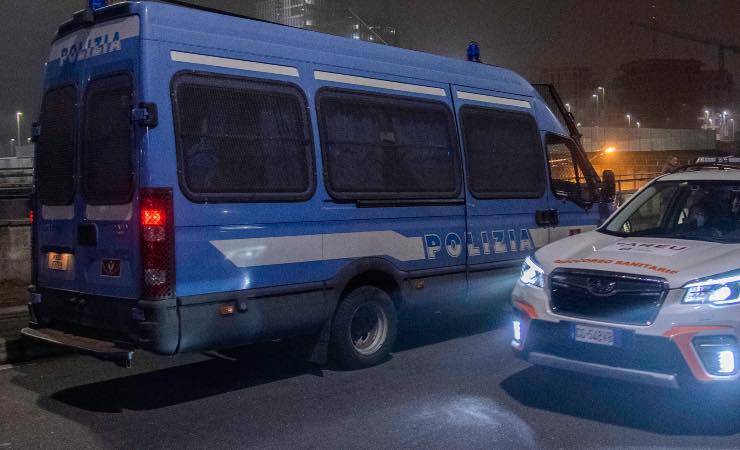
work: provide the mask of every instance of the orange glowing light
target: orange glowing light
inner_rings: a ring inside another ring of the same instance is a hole
[[[165,221],[165,213],[163,210],[155,209],[143,209],[141,212],[141,221],[142,225],[149,226],[159,226],[164,225]]]

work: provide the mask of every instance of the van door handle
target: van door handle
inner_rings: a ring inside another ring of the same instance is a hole
[[[537,225],[540,226],[548,226],[549,224],[549,217],[548,210],[537,210],[535,213],[535,220]]]
[[[553,227],[559,225],[559,215],[558,210],[554,209],[549,209],[547,210],[539,210],[535,212],[535,221],[538,226],[551,226]]]
[[[78,226],[78,241],[79,245],[86,246],[97,246],[98,240],[98,226],[94,223],[86,223]]]
[[[556,209],[550,209],[549,212],[549,218],[550,226],[555,227],[559,226],[559,211]]]

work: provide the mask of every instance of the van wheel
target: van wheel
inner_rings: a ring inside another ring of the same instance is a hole
[[[332,325],[331,341],[333,356],[340,367],[347,369],[357,369],[372,366],[383,362],[387,357],[395,341],[397,332],[397,316],[395,307],[389,295],[383,290],[369,286],[365,286],[354,290],[345,297],[338,306]]]

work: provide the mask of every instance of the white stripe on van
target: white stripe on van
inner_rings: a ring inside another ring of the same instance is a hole
[[[422,237],[407,237],[393,231],[362,232],[274,237],[228,240],[217,240],[209,242],[237,267],[242,268],[297,263],[301,263],[378,256],[388,256],[400,261],[413,261],[426,259]]]
[[[461,91],[457,91],[457,95],[458,99],[475,101],[487,103],[531,109],[531,104],[527,101],[518,100],[494,96],[484,95]]]
[[[598,227],[594,225],[577,225],[575,226],[568,226],[554,227],[550,229],[550,242],[552,242],[572,236],[574,233],[579,234],[588,232],[593,231]]]
[[[70,220],[74,218],[75,214],[74,205],[62,206],[52,206],[42,205],[41,210],[41,215],[44,220]]]
[[[430,95],[441,97],[446,97],[446,93],[444,89],[427,86],[403,83],[377,79],[354,76],[328,72],[319,71],[315,71],[314,76],[316,80],[320,80],[354,85],[414,93]]]
[[[133,206],[130,202],[129,204],[119,205],[104,205],[98,206],[90,205],[86,205],[86,217],[88,220],[103,221],[129,221],[133,215]]]
[[[172,61],[234,69],[265,73],[295,77],[299,77],[298,69],[294,67],[263,63],[251,61],[211,56],[175,51],[170,51]]]

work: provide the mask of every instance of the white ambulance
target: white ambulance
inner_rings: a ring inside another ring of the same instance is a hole
[[[740,385],[740,224],[740,166],[714,163],[687,167],[654,180],[637,193],[596,231],[570,237],[542,248],[526,261],[512,296],[514,311],[512,346],[517,356],[534,364],[600,376],[672,388],[700,385]]]

